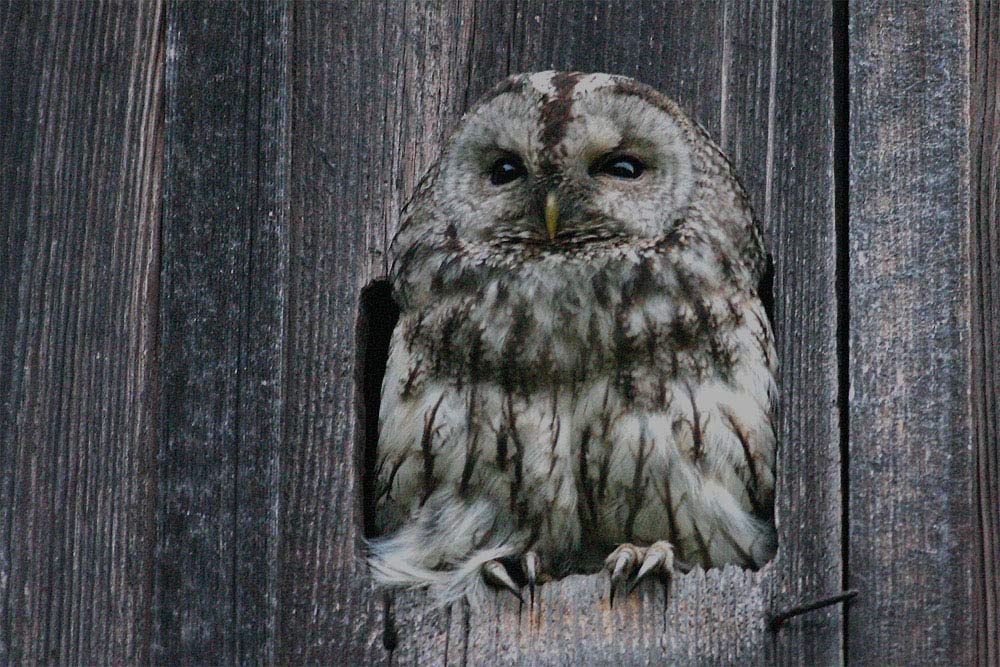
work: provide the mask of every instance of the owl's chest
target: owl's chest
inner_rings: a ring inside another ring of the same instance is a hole
[[[688,527],[721,497],[741,512],[768,504],[746,489],[769,489],[774,439],[769,427],[771,335],[756,298],[734,286],[677,269],[661,258],[637,256],[602,266],[555,265],[515,273],[467,275],[402,313],[394,338],[383,392],[379,471],[387,526],[444,483],[497,500],[515,515],[543,522],[540,534],[553,551],[580,544],[584,533],[601,544],[637,538],[650,542],[671,533],[682,555],[693,549]],[[693,514],[670,515],[682,500]],[[718,489],[701,496],[705,482]]]
[[[597,376],[626,374],[654,366],[670,377],[702,373],[725,345],[725,334],[740,318],[733,295],[714,285],[683,279],[663,256],[634,254],[599,264],[561,261],[557,258],[504,272],[486,272],[464,283],[462,290],[441,290],[423,308],[404,314],[399,324],[403,341],[420,360],[427,377],[457,381],[488,381],[512,389],[533,390],[550,385],[579,384]]]

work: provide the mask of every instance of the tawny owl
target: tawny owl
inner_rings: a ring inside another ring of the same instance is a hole
[[[533,587],[545,577],[608,568],[613,588],[653,573],[668,577],[674,567],[760,566],[773,555],[775,350],[769,320],[757,291],[766,258],[760,226],[727,159],[703,130],[662,94],[629,78],[601,74],[545,72],[508,78],[466,115],[408,204],[392,248],[392,287],[401,312],[392,340],[382,392],[376,465],[376,525],[382,537],[371,543],[369,561],[376,580],[386,586],[428,587],[438,604],[480,595],[484,581],[518,592],[520,582]]]

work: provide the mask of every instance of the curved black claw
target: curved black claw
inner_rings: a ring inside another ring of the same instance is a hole
[[[644,556],[642,548],[629,544],[622,544],[611,553],[605,561],[605,568],[611,572],[610,581],[609,605],[613,606],[615,595],[622,585],[629,577]]]
[[[530,605],[534,606],[535,588],[539,573],[541,570],[540,559],[537,553],[533,551],[529,551],[524,555],[523,560],[524,569],[529,588]]]
[[[665,580],[671,576],[675,564],[672,545],[667,541],[657,541],[647,548],[625,543],[620,545],[605,559],[605,568],[611,572],[609,605],[613,606],[615,595],[635,571],[635,576],[627,587],[626,595],[631,594],[637,584],[651,573],[655,573]]]
[[[512,593],[523,605],[523,599],[519,589],[501,562],[497,560],[490,560],[482,566],[482,571],[484,579],[490,584],[504,589]]]
[[[646,549],[642,561],[642,565],[628,589],[627,595],[631,593],[639,582],[651,572],[655,572],[664,577],[670,577],[674,566],[673,547],[668,541],[658,541]]]

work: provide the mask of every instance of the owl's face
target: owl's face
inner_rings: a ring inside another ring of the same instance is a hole
[[[467,243],[530,245],[555,252],[602,242],[662,236],[687,205],[692,191],[692,126],[670,101],[644,86],[626,78],[598,74],[544,72],[508,79],[467,116],[443,152],[434,195],[439,224],[449,226],[449,233]]]

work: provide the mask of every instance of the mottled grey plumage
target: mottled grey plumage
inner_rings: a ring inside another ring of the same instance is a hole
[[[512,588],[508,566],[527,555],[527,578],[598,569],[606,559],[616,582],[640,570],[669,573],[675,562],[710,567],[730,563],[759,568],[775,549],[772,509],[775,438],[772,423],[776,359],[769,321],[756,291],[765,263],[761,232],[729,163],[704,131],[659,93],[626,77],[546,72],[512,77],[493,90],[466,116],[408,205],[393,245],[392,281],[401,316],[393,335],[382,395],[377,466],[377,527],[384,536],[372,543],[370,561],[376,580],[389,586],[428,586],[440,604],[478,593],[483,578]],[[494,174],[506,158],[524,172],[509,183],[496,184]],[[634,179],[616,158],[645,169]]]

